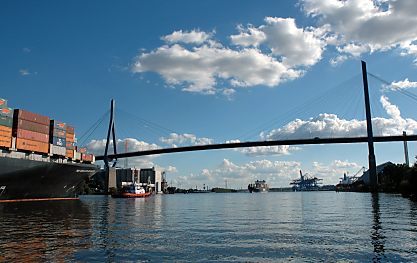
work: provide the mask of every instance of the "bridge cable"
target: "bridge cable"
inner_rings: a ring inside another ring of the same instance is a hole
[[[96,130],[103,122],[108,115],[110,111],[111,110],[107,110],[102,116],[102,117],[95,122],[85,133],[80,136],[79,141],[80,141],[79,145],[84,145],[87,141],[92,135]],[[84,140],[82,139],[86,136],[87,136]]]
[[[135,121],[133,123],[141,128],[144,128],[149,130],[153,132],[152,135],[154,135],[154,133],[157,133],[161,136],[168,136],[172,133],[174,133],[179,134],[179,133],[171,129],[164,127],[163,126],[147,120],[131,113],[125,110],[119,108],[118,110],[125,116]]]
[[[288,122],[294,120],[294,117],[298,116],[303,113],[308,112],[304,109],[308,109],[315,105],[320,105],[320,103],[326,100],[329,96],[329,94],[336,94],[337,97],[343,97],[343,92],[335,92],[336,90],[340,90],[340,88],[358,78],[359,74],[358,74],[344,81],[336,86],[313,98],[306,101],[302,104],[291,109],[270,120],[263,124],[258,126],[255,128],[250,130],[237,138],[252,138],[254,134],[258,134],[269,129],[270,129],[280,121],[283,120],[284,125],[290,123]],[[279,136],[273,139],[282,138],[288,139],[288,133],[286,136],[282,135],[277,135]],[[283,119],[281,116],[285,116]]]
[[[417,101],[417,95],[401,88],[398,86],[397,86],[398,88],[392,91],[397,91],[406,96],[412,99],[413,100]],[[388,86],[393,86],[392,84],[378,76],[375,75],[369,72],[368,71],[368,75],[369,75],[374,78],[378,80],[384,84]]]

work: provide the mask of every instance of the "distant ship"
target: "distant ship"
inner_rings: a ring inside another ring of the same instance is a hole
[[[269,187],[265,180],[259,181],[261,180],[256,180],[254,184],[250,184],[248,185],[248,189],[250,193],[255,192],[267,192],[269,191]]]

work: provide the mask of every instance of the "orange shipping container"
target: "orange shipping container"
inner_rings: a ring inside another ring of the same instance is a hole
[[[69,142],[74,142],[75,138],[75,135],[73,134],[68,134],[67,132],[66,137],[66,141]]]
[[[49,135],[31,131],[26,130],[22,129],[18,129],[14,131],[14,133],[15,137],[25,139],[42,142],[47,143],[49,143]]]
[[[37,123],[50,126],[50,118],[46,116],[41,115],[27,111],[21,109],[17,109],[15,110],[14,111],[14,118],[17,119],[21,119],[26,120]]]
[[[17,138],[16,141],[16,148],[20,150],[24,150],[41,153],[48,153],[49,148],[49,144],[47,143],[39,142],[25,139],[19,138]]]
[[[9,132],[11,135],[12,131],[12,128],[10,127],[0,125],[0,133],[1,131],[5,132]]]
[[[10,148],[12,143],[12,139],[13,138],[9,137],[0,136],[0,147],[3,147]]]
[[[10,137],[11,138],[12,137],[12,133],[11,132],[1,131],[0,129],[0,136],[3,137]]]
[[[73,159],[74,157],[74,151],[72,150],[66,150],[66,157],[69,158]]]

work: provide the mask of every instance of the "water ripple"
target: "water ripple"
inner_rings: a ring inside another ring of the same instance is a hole
[[[114,199],[103,196],[83,196],[79,202],[42,202],[7,204],[0,204],[0,214],[1,218],[0,261],[13,262],[54,261],[101,262],[162,262],[166,261],[185,262],[389,262],[417,262],[417,204],[399,196],[382,194],[375,196],[365,193],[314,192],[310,193],[226,194],[199,194],[155,196],[145,199]]]

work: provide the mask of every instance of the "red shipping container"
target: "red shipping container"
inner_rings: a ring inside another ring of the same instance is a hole
[[[20,129],[32,131],[49,135],[49,125],[45,125],[29,121],[25,120],[20,120],[14,119],[13,129]]]
[[[91,162],[93,161],[93,154],[82,154],[82,161],[86,161]]]
[[[16,148],[19,150],[25,150],[33,152],[44,153],[48,153],[49,149],[49,144],[47,143],[39,142],[25,139],[19,138],[17,138],[16,141]]]
[[[37,123],[50,126],[50,118],[46,116],[41,115],[27,111],[21,109],[18,109],[14,110],[14,118],[26,120]]]
[[[41,133],[25,130],[21,129],[17,129],[16,131],[15,129],[15,137],[20,138],[36,141],[47,143],[49,143],[49,136],[50,135]]]
[[[10,148],[12,143],[12,138],[11,136],[9,137],[0,136],[0,147],[3,147]]]
[[[84,154],[87,153],[87,149],[84,147],[80,148],[79,148],[78,152],[79,150],[79,152]]]

